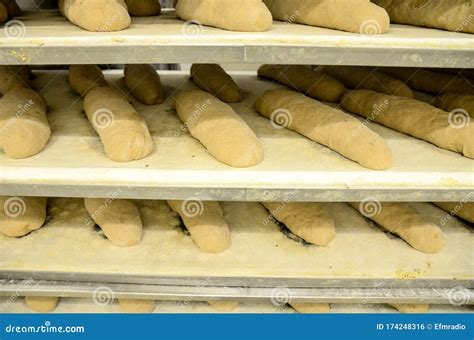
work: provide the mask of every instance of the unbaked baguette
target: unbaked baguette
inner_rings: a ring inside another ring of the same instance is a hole
[[[435,224],[429,221],[429,219],[419,212],[408,203],[398,202],[394,203],[388,202],[378,202],[379,206],[375,209],[368,205],[372,202],[350,203],[352,207],[359,211],[363,215],[369,218],[385,229],[392,233],[397,235],[404,240],[414,248],[425,253],[438,253],[444,248],[444,237],[440,228]]]
[[[108,86],[108,84],[105,79],[102,72],[98,66],[94,65],[70,65],[69,70],[68,77],[71,88],[79,94],[84,97],[88,92],[96,88]]]
[[[261,202],[273,217],[282,223],[294,234],[307,242],[320,246],[327,246],[334,238],[336,233],[333,219],[329,217],[323,203],[318,203],[274,202]]]
[[[125,0],[126,6],[127,4],[128,12],[133,16],[158,16],[161,12],[161,6],[159,0]]]
[[[302,0],[263,0],[271,12],[275,20],[291,22],[340,30],[368,35],[387,33],[389,27],[389,17],[386,11],[382,8],[370,2],[370,0]]]
[[[434,204],[452,215],[455,215],[471,223],[474,223],[474,202],[434,202]]]
[[[329,66],[320,68],[320,70],[328,74],[343,83],[347,88],[354,89],[366,89],[388,94],[413,98],[414,96],[413,91],[403,82],[390,76],[375,70],[371,70],[368,68],[363,67],[341,66]]]
[[[340,98],[345,94],[346,88],[336,79],[324,73],[315,71],[306,66],[296,65],[264,65],[259,68],[258,73],[259,77],[274,80],[302,93],[306,95],[323,101],[332,102],[339,102]]]
[[[242,31],[255,32],[266,31],[272,26],[272,15],[268,9],[261,0],[202,0],[198,1],[194,0],[179,0],[176,5],[176,15],[183,20],[233,31]]]
[[[446,93],[439,96],[436,100],[435,105],[439,108],[446,111],[450,112],[457,111],[461,112],[461,110],[466,111],[469,116],[474,120],[474,95],[466,94]]]
[[[10,237],[21,237],[26,235],[33,231],[37,230],[44,225],[46,218],[46,209],[47,199],[40,197],[10,197],[0,196],[0,233]]]
[[[16,0],[1,0],[0,2],[4,5],[8,14],[8,18],[12,18],[18,16],[19,16],[22,14],[22,10],[21,9],[16,2]]]
[[[126,65],[124,72],[126,85],[133,94],[140,102],[146,105],[154,105],[163,103],[165,99],[164,92],[160,78],[156,70],[152,65],[139,64],[137,65]]]
[[[210,154],[218,160],[233,167],[249,167],[257,165],[262,161],[264,156],[263,149],[256,135],[239,115],[228,105],[222,102],[207,92],[201,91],[184,91],[176,96],[175,103],[178,116],[184,124],[189,130],[192,136],[197,139],[206,147]]]
[[[269,118],[276,123],[295,131],[314,141],[324,145],[367,168],[379,170],[391,168],[393,162],[392,153],[385,141],[378,135],[357,119],[342,111],[335,109],[303,95],[289,90],[268,90],[258,97],[255,103],[255,109],[262,115]]]
[[[121,199],[114,199],[106,198],[102,199],[84,198],[85,207],[91,218],[102,230],[107,238],[114,244],[121,247],[129,247],[137,245],[141,242],[142,234],[142,222],[138,209],[133,201]]]
[[[37,296],[26,296],[25,299],[25,304],[33,311],[39,313],[47,313],[51,312],[55,310],[57,306],[59,301],[59,297],[53,297],[47,296],[49,297]]]
[[[229,74],[228,75],[222,67],[216,64],[194,64],[191,68],[191,75],[194,82],[203,90],[212,94],[224,102],[229,103],[236,103],[242,101],[243,97],[240,89]]]
[[[224,218],[222,210],[218,202],[190,200],[182,201],[175,201],[171,200],[167,203],[175,213],[179,214],[196,245],[203,251],[209,253],[220,253],[229,248],[231,244],[230,231],[228,226]]]
[[[423,102],[414,99],[403,97],[399,97],[382,94],[367,90],[356,90],[348,93],[344,96],[341,102],[342,107],[347,110],[365,117],[378,123],[393,129],[410,135],[426,141],[445,149],[460,153],[469,158],[474,158],[474,124],[467,122],[462,126],[457,126],[450,114]]]
[[[118,298],[119,308],[122,313],[138,313],[145,314],[152,313],[155,308],[155,300],[135,299],[126,299]]]
[[[306,303],[301,303],[291,302],[289,303],[292,308],[299,313],[306,314],[312,314],[329,313],[330,311],[330,305],[328,304]]]
[[[397,23],[436,28],[457,32],[461,32],[474,33],[474,5],[471,0],[433,0],[429,1],[411,0],[371,0],[376,4],[385,8],[389,14],[391,21]]]
[[[219,312],[225,313],[229,313],[233,311],[238,307],[239,303],[238,301],[217,300],[211,300],[213,301],[208,301],[209,306],[215,310]]]
[[[15,90],[21,89],[31,86],[29,76],[29,70],[28,66],[0,66],[0,95],[4,95],[9,92]]]

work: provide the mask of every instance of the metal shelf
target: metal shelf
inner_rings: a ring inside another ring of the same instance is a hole
[[[222,206],[231,231],[232,246],[222,254],[208,254],[201,252],[179,226],[179,221],[164,201],[137,201],[144,227],[143,241],[133,248],[122,248],[114,246],[98,231],[86,224],[87,215],[81,199],[49,199],[48,222],[41,229],[19,239],[0,236],[0,277],[5,283],[26,280],[48,281],[44,288],[58,280],[61,287],[82,289],[87,286],[116,285],[130,288],[132,292],[142,286],[146,293],[175,291],[190,294],[190,289],[194,289],[193,294],[201,294],[206,287],[208,293],[223,296],[239,294],[253,298],[251,291],[239,287],[265,289],[261,294],[267,294],[274,288],[287,287],[295,290],[295,294],[308,294],[312,298],[320,297],[318,289],[344,288],[344,294],[356,294],[357,289],[374,289],[371,295],[384,289],[401,289],[407,294],[413,289],[433,290],[431,297],[441,303],[438,290],[456,287],[473,288],[472,252],[474,239],[469,227],[456,219],[446,219],[447,213],[428,203],[417,203],[416,208],[437,221],[446,220],[442,227],[445,237],[445,247],[440,254],[424,254],[412,248],[403,241],[375,226],[347,204],[333,203],[328,205],[329,214],[335,220],[336,236],[333,242],[325,248],[303,244],[291,238],[272,221],[266,222],[269,213],[261,204],[224,202]],[[37,289],[35,285],[26,285],[29,291]],[[368,291],[359,292],[364,296]]]
[[[375,171],[366,169],[336,153],[290,130],[274,128],[267,119],[253,111],[253,103],[257,95],[266,89],[279,86],[266,81],[258,80],[255,74],[237,75],[235,80],[248,93],[244,102],[232,105],[256,133],[264,146],[265,160],[254,168],[236,169],[219,162],[209,155],[203,146],[184,129],[174,110],[173,95],[180,89],[194,87],[187,75],[161,72],[169,99],[161,106],[144,106],[131,99],[138,112],[146,119],[155,143],[155,152],[143,160],[127,163],[117,163],[106,158],[100,140],[83,113],[82,99],[69,88],[66,72],[37,72],[34,85],[47,100],[50,110],[48,117],[53,130],[52,137],[46,149],[36,156],[22,160],[13,160],[0,153],[0,195],[22,196],[77,197],[108,197],[142,199],[186,199],[194,196],[206,200],[263,201],[356,201],[371,197],[384,201],[461,201],[469,198],[474,188],[474,161],[457,154],[373,123],[371,128],[385,138],[394,154],[395,164],[391,170]],[[123,80],[116,73],[107,75],[110,82],[126,93]]]
[[[85,63],[108,64],[139,63],[189,63],[204,62],[227,63],[266,63],[391,66],[474,68],[473,50],[474,46],[472,35],[403,25],[392,25],[390,33],[379,36],[366,36],[328,29],[276,22],[268,32],[258,33],[238,33],[209,27],[191,26],[176,19],[172,10],[158,17],[134,18],[130,29],[113,33],[91,33],[74,26],[55,11],[31,12],[20,18],[21,23],[14,29],[0,31],[0,64],[72,64]]]

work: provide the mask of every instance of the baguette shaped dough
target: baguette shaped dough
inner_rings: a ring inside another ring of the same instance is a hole
[[[328,304],[305,303],[299,303],[289,302],[290,306],[299,313],[306,314],[312,314],[329,313],[330,311],[330,305]]]
[[[271,12],[275,20],[285,21],[340,30],[368,35],[380,34],[388,32],[390,24],[390,20],[386,10],[372,3],[368,0],[298,0],[263,0]]]
[[[229,313],[233,311],[237,308],[239,304],[238,301],[230,301],[218,300],[214,300],[212,301],[208,301],[209,306],[218,312]]]
[[[109,86],[105,79],[101,70],[97,65],[71,65],[69,69],[69,82],[73,90],[79,94],[84,97],[88,92],[96,88],[100,87],[104,87]]]
[[[316,142],[324,145],[367,168],[379,170],[391,168],[393,162],[392,153],[383,139],[358,120],[350,115],[295,92],[286,90],[268,90],[257,99],[255,105],[256,111],[278,123],[284,119],[284,126],[301,134]]]
[[[194,82],[203,90],[212,94],[224,102],[229,103],[236,103],[242,101],[242,94],[240,89],[229,74],[220,66],[215,64],[194,64],[191,68],[191,75]]]
[[[347,87],[351,89],[366,89],[381,93],[412,98],[414,97],[413,91],[403,82],[383,73],[363,67],[341,66],[330,66],[321,68],[323,72],[328,74],[342,83]]]
[[[258,71],[258,76],[264,78],[276,81],[313,98],[319,99],[323,101],[332,102],[339,102],[341,98],[346,92],[344,85],[334,78],[324,73],[315,71],[306,66],[298,65],[262,65]]]
[[[86,209],[94,222],[102,229],[106,237],[114,244],[121,247],[131,247],[140,243],[142,236],[142,222],[138,209],[133,201],[120,199],[97,199],[85,198],[84,202]]]
[[[144,158],[152,152],[154,147],[152,139],[146,123],[129,103],[115,90],[109,87],[100,87],[93,89],[86,94],[84,101],[84,109],[90,122],[99,135],[104,146],[105,152],[110,159],[119,162],[127,162]]]
[[[22,89],[26,87],[30,87],[30,82],[29,75],[30,69],[26,66],[0,66],[0,94],[3,95],[11,91]]]
[[[391,21],[395,23],[436,28],[457,32],[461,32],[474,33],[474,4],[469,0],[433,0],[429,1],[411,0],[373,0],[374,3],[385,8],[389,14]]]
[[[155,300],[133,299],[118,299],[119,308],[122,313],[135,313],[148,314],[153,312],[155,308]]]
[[[397,235],[404,240],[414,248],[422,252],[431,254],[438,253],[444,248],[444,237],[440,228],[428,220],[424,215],[420,213],[408,203],[396,202],[397,203],[385,202],[380,202],[380,208],[375,211],[370,211],[363,201],[362,203],[350,203],[350,205],[385,229],[392,233]]]
[[[126,65],[124,73],[126,85],[136,98],[142,103],[146,105],[154,105],[164,103],[164,92],[160,78],[157,72],[152,65],[145,65],[141,64],[139,65]]]
[[[39,313],[46,313],[51,312],[55,310],[57,306],[59,301],[59,297],[50,297],[30,296],[26,296],[25,298],[25,302],[28,307],[33,311]]]
[[[474,202],[434,202],[434,204],[442,209],[463,219],[471,223],[474,223]]]
[[[174,212],[180,215],[194,242],[203,251],[209,253],[220,253],[229,248],[231,244],[230,231],[226,221],[225,221],[222,210],[218,202],[202,201],[173,201],[169,200],[168,204]]]
[[[26,235],[33,231],[37,230],[44,225],[46,218],[46,209],[47,199],[40,197],[10,197],[0,196],[0,232],[9,237],[21,237]]]
[[[202,0],[198,1],[194,0],[179,0],[176,6],[176,15],[181,19],[185,21],[196,21],[201,24],[215,27],[233,31],[257,32],[266,31],[271,27],[273,21],[271,13],[261,0]]]
[[[129,13],[133,16],[158,16],[161,12],[161,6],[159,0],[125,0]]]
[[[396,309],[401,313],[427,313],[429,310],[429,305],[427,304],[389,304]]]
[[[336,233],[333,219],[329,217],[323,203],[305,203],[283,202],[278,203],[274,202],[264,202],[262,203],[277,220],[286,225],[291,232],[308,242],[320,246],[327,246],[334,238]]]
[[[131,19],[129,15],[127,7],[124,0],[59,0],[59,6],[60,12],[72,23],[86,30],[94,32],[108,32],[119,31],[128,28],[131,23]]]
[[[455,93],[474,94],[474,82],[458,75],[435,72],[423,69],[399,68],[381,68],[380,71],[400,80],[406,83],[412,89],[436,95],[444,93]]]
[[[411,98],[391,96],[367,90],[357,90],[347,93],[342,99],[341,104],[344,109],[368,118],[378,123],[393,129],[410,135],[429,142],[441,148],[460,153],[469,158],[474,158],[474,124],[469,122],[458,128],[449,113],[438,109],[426,103]]]
[[[467,94],[445,93],[438,97],[436,101],[436,106],[441,109],[445,111],[452,112],[456,110],[464,110],[467,112],[471,119],[474,119],[474,95]]]
[[[175,103],[178,116],[189,130],[192,136],[200,141],[206,147],[210,154],[220,161],[234,167],[250,167],[259,164],[263,159],[263,149],[256,135],[239,115],[228,105],[222,102],[210,94],[202,91],[183,91],[175,98]]]
[[[0,100],[0,145],[8,157],[16,159],[28,158],[37,154],[45,148],[51,136],[51,129],[46,115],[47,109],[47,105],[43,98],[32,90],[27,88],[19,88],[10,91],[3,96]]]

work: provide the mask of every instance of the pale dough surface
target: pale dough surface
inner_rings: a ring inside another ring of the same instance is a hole
[[[427,313],[429,310],[429,305],[425,304],[389,304],[393,307],[396,308],[399,312],[404,313]]]
[[[229,103],[235,103],[239,102],[243,99],[241,90],[231,77],[220,65],[214,64],[194,64],[191,68],[191,75],[194,82],[203,90],[212,94],[224,102]]]
[[[208,301],[209,306],[218,312],[229,313],[233,311],[239,306],[239,302],[237,301],[230,301],[218,300],[214,300],[212,301]]]
[[[46,209],[47,199],[39,197],[12,197],[0,196],[0,233],[10,237],[21,237],[41,228],[44,224],[46,219]]]
[[[325,313],[329,313],[331,309],[329,304],[304,303],[294,303],[290,302],[290,306],[299,313],[306,314],[314,314]]]
[[[33,311],[39,313],[46,313],[51,312],[55,310],[57,306],[59,301],[59,297],[48,297],[30,296],[26,296],[25,298],[25,302],[28,307]]]
[[[126,313],[140,313],[142,314],[147,313],[152,313],[155,308],[155,300],[132,299],[118,299],[119,307],[121,312]]]

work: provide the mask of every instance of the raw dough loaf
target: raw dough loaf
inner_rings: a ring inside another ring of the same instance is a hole
[[[209,253],[220,253],[229,248],[231,244],[230,231],[228,226],[224,218],[222,210],[218,202],[202,201],[170,201],[168,203],[172,210],[179,214],[196,245],[203,251]]]
[[[262,65],[258,71],[258,76],[267,79],[274,80],[306,95],[323,101],[332,102],[339,102],[341,97],[345,94],[346,88],[339,81],[324,73],[315,71],[306,66],[290,65]]]
[[[241,91],[230,75],[229,76],[221,66],[214,64],[194,64],[191,68],[191,75],[194,82],[203,90],[212,94],[224,102],[229,103],[234,103],[242,101],[242,96]]]
[[[175,98],[175,103],[178,116],[189,130],[192,136],[197,139],[206,147],[210,154],[220,161],[234,167],[249,167],[257,165],[262,161],[264,156],[262,147],[256,135],[239,115],[228,105],[222,102],[210,94],[202,91],[183,91]]]
[[[335,238],[335,227],[333,219],[328,216],[326,209],[323,203],[301,203],[283,202],[279,203],[271,202],[262,203],[277,220],[286,225],[291,232],[309,243],[315,244],[319,246],[326,246]]]
[[[330,66],[328,67],[322,67],[321,70],[343,83],[347,87],[351,89],[365,89],[372,90],[376,92],[384,93],[392,95],[408,97],[413,98],[414,96],[413,91],[403,82],[383,73],[363,67],[339,66]]]
[[[8,20],[8,12],[6,7],[1,1],[0,3],[0,25]]]
[[[128,28],[131,23],[131,19],[129,15],[127,7],[123,0],[59,0],[59,6],[60,12],[72,23],[86,30],[94,32],[108,32],[119,31]]]
[[[389,304],[393,307],[402,313],[427,313],[429,310],[429,305],[427,304]]]
[[[313,0],[264,0],[271,12],[275,20],[291,22],[334,29],[363,34],[370,35],[386,33],[389,29],[390,21],[387,12],[382,8],[370,2],[370,0]]]
[[[352,112],[358,114],[385,126],[421,139],[434,144],[441,148],[460,153],[467,157],[474,158],[474,123],[468,123],[459,128],[452,124],[450,114],[423,102],[414,99],[403,97],[399,97],[382,94],[367,90],[356,90],[348,93],[344,96],[341,102],[343,108]]]
[[[308,314],[330,313],[330,305],[328,304],[305,303],[294,303],[290,302],[290,306],[299,313]]]
[[[26,296],[25,298],[25,302],[28,307],[33,311],[39,313],[46,313],[51,312],[55,310],[57,306],[59,301],[59,297],[48,297],[30,296]]]
[[[474,6],[471,0],[434,0],[430,1],[424,0],[373,0],[373,2],[385,8],[389,14],[391,21],[395,23],[406,24],[443,29],[456,32],[463,32],[474,33]]]
[[[155,308],[155,300],[132,299],[118,299],[120,311],[123,313],[135,313],[148,314],[153,312]]]
[[[161,12],[161,6],[159,0],[124,0],[128,8],[129,13],[133,16],[158,16]]]
[[[392,153],[383,139],[358,120],[350,115],[309,98],[301,94],[286,90],[267,90],[256,101],[255,105],[256,111],[278,123],[285,119],[284,126],[334,150],[365,167],[378,170],[390,168],[393,164]]]
[[[69,69],[69,82],[73,90],[79,94],[84,97],[88,92],[96,88],[101,87],[105,87],[109,85],[104,78],[103,74],[99,67],[95,65],[71,65]]]
[[[154,105],[164,103],[164,93],[161,81],[159,75],[152,65],[139,64],[141,65],[126,65],[124,71],[126,84],[137,100],[146,105]]]
[[[16,159],[28,158],[37,154],[45,148],[51,136],[51,129],[46,115],[47,109],[47,104],[39,95],[32,90],[27,88],[19,88],[8,91],[0,100],[0,145],[8,157]]]
[[[84,202],[86,209],[93,220],[103,231],[106,237],[114,244],[121,247],[129,247],[134,246],[140,243],[142,236],[142,223],[139,211],[134,202],[129,200],[117,199],[97,199],[85,198]]]
[[[144,158],[152,152],[154,147],[152,138],[149,131],[146,123],[124,97],[115,90],[109,87],[99,87],[88,92],[84,100],[84,109],[90,122],[100,137],[105,150],[106,155],[112,160],[119,162],[127,162]]]
[[[28,66],[0,66],[0,94],[3,95],[11,91],[25,88],[26,87],[30,87],[30,82],[29,75],[30,71]]]
[[[181,19],[187,21],[196,21],[201,24],[215,27],[233,31],[242,31],[255,32],[266,31],[271,27],[273,19],[269,10],[261,0],[241,0],[237,1],[233,0],[179,0],[176,6],[176,15]]]
[[[46,209],[47,199],[39,197],[8,197],[0,196],[0,232],[9,237],[21,237],[26,235],[35,230],[37,230],[44,225],[46,218]]]
[[[233,311],[237,308],[239,304],[238,301],[227,301],[216,300],[212,301],[207,301],[210,306],[210,307],[217,311],[225,313],[229,313]]]
[[[356,209],[365,216],[369,218],[385,229],[392,233],[397,235],[404,240],[414,248],[425,253],[438,253],[444,248],[444,237],[440,228],[419,212],[408,203],[402,203],[380,202],[380,208],[375,211],[366,212],[367,209],[363,203],[349,203]]]
[[[443,110],[450,112],[457,110],[465,110],[470,117],[474,119],[474,95],[465,94],[445,93],[438,97],[436,101],[436,106]]]
[[[412,89],[436,95],[444,93],[455,93],[474,94],[474,84],[473,82],[458,75],[435,72],[423,69],[403,68],[379,68],[380,71],[400,80],[406,83]]]
[[[442,209],[463,219],[471,223],[474,223],[474,202],[434,202],[434,204]]]

